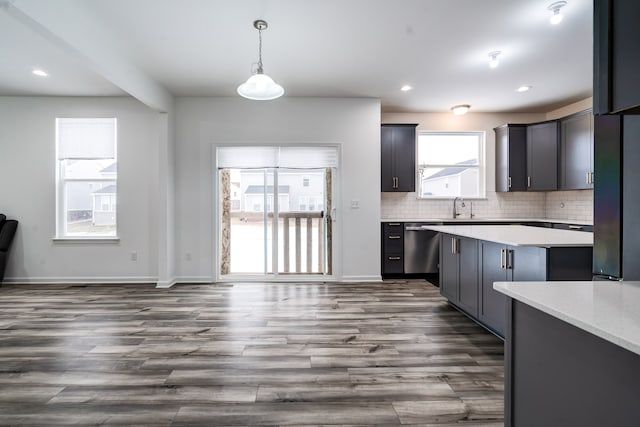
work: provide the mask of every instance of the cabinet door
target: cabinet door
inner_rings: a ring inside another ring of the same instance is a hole
[[[497,281],[505,281],[510,280],[506,266],[506,248],[504,245],[491,242],[481,241],[481,275],[480,294],[479,319],[486,325],[504,337],[504,332],[506,321],[506,296],[498,292],[493,289],[493,283]]]
[[[445,234],[441,234],[440,255],[440,294],[455,304],[458,304],[458,256],[455,251],[457,242],[454,236]]]
[[[553,121],[527,126],[527,178],[528,190],[557,190],[558,136],[558,125],[557,121]]]
[[[592,117],[592,113],[588,112],[565,118],[560,123],[561,134],[560,139],[561,154],[560,169],[560,184],[559,188],[568,190],[593,188],[592,179],[592,154],[593,150]]]
[[[458,249],[458,257],[459,259],[458,272],[459,281],[458,286],[458,303],[461,308],[474,317],[478,317],[478,240],[467,238],[459,238]]]
[[[596,114],[601,114],[625,112],[636,114],[640,111],[640,87],[637,83],[637,73],[640,68],[640,47],[637,42],[640,38],[640,27],[637,20],[640,15],[640,3],[636,0],[594,0],[594,90],[593,106]]]
[[[506,125],[495,129],[496,137],[496,192],[521,191],[526,190],[526,127],[523,125]]]
[[[386,192],[390,192],[395,191],[394,186],[394,173],[393,166],[394,162],[393,151],[393,128],[384,126],[381,129],[381,191]]]
[[[547,249],[538,247],[514,247],[510,246],[506,249],[509,251],[508,256],[508,267],[511,271],[511,280],[516,281],[547,281]]]
[[[396,187],[396,191],[403,192],[414,192],[416,176],[415,171],[416,164],[415,157],[415,127],[411,126],[398,127],[393,128],[394,136],[394,143]]]

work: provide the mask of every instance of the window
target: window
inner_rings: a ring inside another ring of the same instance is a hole
[[[96,238],[116,236],[117,165],[116,149],[117,127],[116,118],[57,118],[56,123],[56,199],[57,203],[56,216],[56,235],[60,238]]]
[[[426,198],[481,197],[485,197],[484,132],[420,132],[418,138],[418,198]]]

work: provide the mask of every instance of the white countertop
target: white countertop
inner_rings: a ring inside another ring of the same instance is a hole
[[[580,281],[582,282],[494,282],[494,289],[528,305],[635,353],[640,355],[640,282]]]
[[[589,232],[557,229],[531,226],[515,225],[454,225],[432,226],[427,225],[422,228],[459,236],[516,246],[557,247],[580,247],[593,245],[593,233]]]
[[[550,218],[546,219],[534,218],[489,218],[485,217],[463,218],[457,217],[459,218],[406,218],[402,219],[394,218],[386,219],[381,219],[381,222],[459,222],[476,222],[480,223],[485,222],[503,222],[507,223],[512,222],[528,222],[551,223],[587,225],[593,225],[592,221],[561,219],[554,219]]]

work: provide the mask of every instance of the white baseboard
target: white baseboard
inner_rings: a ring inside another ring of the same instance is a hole
[[[345,282],[349,283],[354,282],[381,282],[382,280],[381,274],[376,276],[343,276],[341,280],[341,282]]]
[[[123,277],[101,277],[91,276],[89,277],[5,277],[3,283],[8,284],[152,284],[158,282],[157,277],[133,277],[129,276]]]
[[[169,288],[176,284],[209,284],[213,283],[211,277],[205,276],[182,276],[180,277],[175,277],[170,280],[166,281],[158,281],[156,284],[156,288]]]

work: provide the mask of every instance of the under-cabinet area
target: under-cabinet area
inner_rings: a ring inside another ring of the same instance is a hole
[[[504,338],[506,321],[506,297],[493,289],[493,283],[499,281],[542,281],[589,280],[592,274],[592,234],[578,231],[533,227],[518,225],[473,225],[453,226],[424,226],[428,229],[440,232],[440,267],[439,278],[441,294],[452,304],[480,324]]]

